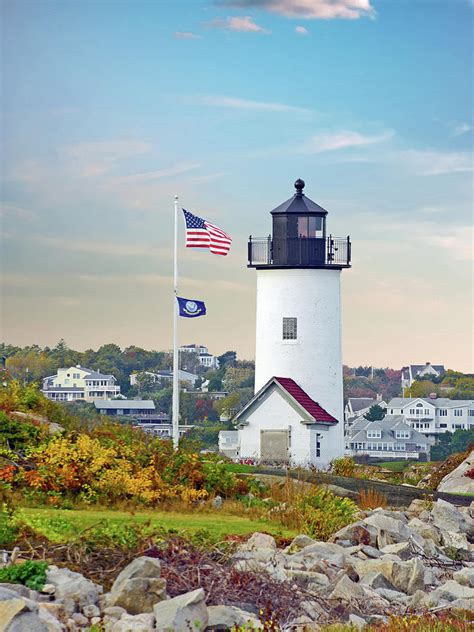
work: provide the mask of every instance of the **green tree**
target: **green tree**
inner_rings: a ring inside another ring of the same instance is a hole
[[[368,412],[364,416],[366,420],[373,421],[378,421],[383,419],[386,415],[386,411],[383,407],[378,404],[373,404],[370,408]]]

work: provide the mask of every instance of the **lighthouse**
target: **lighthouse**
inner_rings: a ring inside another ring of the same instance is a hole
[[[328,232],[327,219],[328,212],[304,194],[305,182],[299,178],[295,183],[295,194],[272,211],[272,235],[265,238],[248,238],[248,267],[257,269],[256,320],[256,356],[255,395],[233,420],[239,430],[239,453],[241,458],[252,458],[265,462],[284,462],[292,464],[325,466],[344,451],[343,397],[341,333],[341,270],[351,267],[351,239],[334,237]]]

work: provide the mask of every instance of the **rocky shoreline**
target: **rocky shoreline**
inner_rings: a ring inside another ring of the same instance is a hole
[[[254,533],[249,540],[239,545],[222,565],[202,564],[203,580],[183,594],[169,597],[171,583],[169,569],[159,555],[146,554],[135,559],[119,573],[109,593],[82,575],[65,568],[49,566],[45,585],[40,593],[19,584],[0,584],[0,630],[7,632],[80,632],[92,628],[109,632],[127,632],[227,630],[240,626],[249,630],[263,629],[262,620],[273,615],[265,610],[265,603],[285,603],[271,629],[309,631],[331,622],[347,622],[361,628],[367,623],[387,620],[390,615],[454,609],[474,611],[474,507],[458,508],[441,499],[432,504],[417,499],[406,511],[380,509],[361,513],[359,520],[335,533],[330,542],[318,542],[305,535],[299,535],[285,549],[278,548],[274,537],[261,533]],[[258,582],[258,599],[245,600],[245,582]],[[240,582],[241,591],[212,592],[212,586],[219,581],[230,587]],[[228,595],[217,604],[211,594]]]

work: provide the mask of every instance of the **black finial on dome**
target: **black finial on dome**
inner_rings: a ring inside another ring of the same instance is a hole
[[[305,186],[305,181],[299,178],[295,181],[294,185],[296,190],[296,195],[300,195],[299,196],[303,195],[303,190]]]

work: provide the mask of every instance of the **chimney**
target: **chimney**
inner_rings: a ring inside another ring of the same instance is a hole
[[[376,400],[377,402],[381,402],[382,400],[382,394],[376,394]]]
[[[437,394],[435,393],[430,393],[429,398],[433,400],[435,400],[437,398]]]

